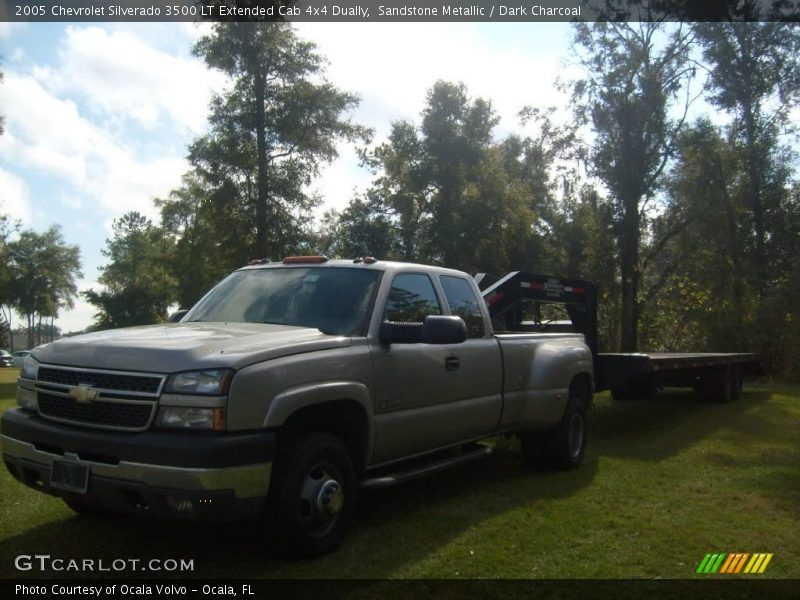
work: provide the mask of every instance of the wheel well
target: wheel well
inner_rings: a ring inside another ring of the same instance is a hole
[[[341,439],[346,447],[357,472],[363,471],[366,466],[368,443],[368,427],[366,411],[359,403],[351,399],[342,399],[304,407],[292,413],[280,429],[278,433],[278,442],[279,450],[298,435],[307,432],[329,433]]]
[[[592,396],[594,389],[593,380],[590,373],[579,373],[573,377],[570,383],[570,393],[583,387],[588,391],[589,406],[592,404]]]

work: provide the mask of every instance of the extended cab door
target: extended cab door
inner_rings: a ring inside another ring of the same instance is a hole
[[[474,325],[466,342],[452,345],[434,345],[418,343],[381,344],[376,338],[371,341],[374,368],[376,437],[373,464],[399,459],[488,434],[495,428],[500,415],[502,370],[499,347],[493,338],[479,336]],[[424,273],[400,272],[393,277],[382,313],[383,319],[396,322],[423,322],[426,315],[451,313],[442,289],[431,275]]]

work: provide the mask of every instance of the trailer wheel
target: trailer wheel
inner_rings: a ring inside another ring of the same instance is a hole
[[[731,368],[732,384],[732,400],[737,401],[741,396],[743,385],[743,379],[742,370],[739,365],[736,365]]]
[[[530,468],[567,470],[577,468],[581,463],[586,449],[586,412],[591,398],[588,386],[582,382],[572,385],[564,414],[558,425],[544,432],[526,433],[521,436],[521,445],[523,460]]]
[[[740,384],[736,382],[736,376],[734,370],[731,366],[726,366],[715,370],[709,374],[701,378],[699,387],[701,394],[707,399],[719,403],[727,403],[738,398],[740,388]]]
[[[355,470],[345,445],[335,436],[328,434],[307,434],[290,444],[278,459],[274,467],[266,515],[268,526],[277,536],[282,549],[294,555],[306,557],[317,556],[331,551],[339,545],[353,514],[356,484]]]

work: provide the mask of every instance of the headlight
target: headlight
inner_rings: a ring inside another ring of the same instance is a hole
[[[165,388],[165,392],[183,394],[218,395],[223,395],[227,394],[233,374],[233,371],[229,369],[216,369],[212,370],[197,371],[178,373],[170,376]]]
[[[155,425],[162,427],[169,428],[192,429],[215,430],[224,430],[226,425],[225,412],[223,408],[168,407],[160,407]]]
[[[21,368],[20,377],[26,379],[36,380],[38,375],[39,362],[31,355],[29,355],[24,358]]]

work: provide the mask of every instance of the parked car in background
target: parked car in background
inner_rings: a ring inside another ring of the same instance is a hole
[[[0,367],[10,367],[14,366],[14,362],[11,354],[4,350],[0,350]]]
[[[21,367],[24,360],[27,356],[31,354],[31,351],[27,350],[15,351],[17,352],[12,353],[13,363],[13,367]]]

